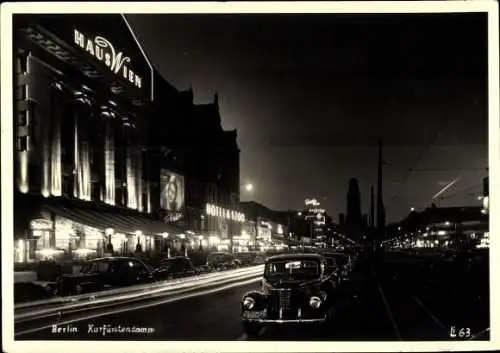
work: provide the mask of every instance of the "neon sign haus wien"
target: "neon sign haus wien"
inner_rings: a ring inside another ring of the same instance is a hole
[[[103,63],[114,73],[121,76],[136,87],[142,88],[142,77],[132,70],[130,57],[124,55],[122,51],[118,52],[109,40],[101,36],[97,36],[93,38],[86,36],[75,28],[74,31],[74,43],[80,47],[92,56]]]

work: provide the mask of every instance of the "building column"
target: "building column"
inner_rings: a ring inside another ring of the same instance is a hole
[[[51,82],[51,103],[50,107],[52,123],[50,133],[50,168],[51,172],[50,185],[49,191],[52,196],[62,196],[62,174],[61,151],[61,111],[58,104],[61,98],[62,85],[58,82]]]
[[[145,180],[146,190],[146,207],[147,213],[151,213],[153,212],[151,196],[151,183],[149,180]]]
[[[90,109],[91,102],[88,96],[82,92],[75,92],[75,109],[74,113],[75,119],[75,172],[76,170],[74,190],[77,198],[88,201],[91,200],[91,182],[92,182],[90,166],[90,150],[89,131],[91,127],[89,126],[90,114],[91,114]]]
[[[125,184],[123,191],[124,196],[123,199],[124,206],[130,208],[135,208],[135,173],[135,169],[134,165],[135,160],[134,155],[134,150],[133,146],[131,146],[133,130],[128,122],[124,122],[123,128],[125,140],[124,152],[125,160],[124,171],[124,175],[123,180]]]
[[[14,59],[15,65],[14,69],[15,73],[14,77],[15,83],[14,99],[15,129],[16,148],[15,155],[16,164],[15,173],[16,185],[20,192],[25,193],[29,192],[29,156],[31,120],[31,108],[29,100],[29,90],[30,68],[29,62],[30,52],[26,50],[22,50],[17,52]]]
[[[40,140],[38,146],[40,146],[41,151],[41,160],[40,177],[41,183],[40,188],[41,194],[45,197],[50,196],[51,190],[52,169],[51,160],[51,149],[52,145],[51,136],[52,124],[53,120],[52,116],[52,112],[54,104],[54,93],[49,84],[48,90],[50,90],[49,94],[50,98],[48,114],[39,115],[39,118],[44,121],[40,123]]]
[[[136,171],[135,169],[136,175],[136,192],[137,208],[141,213],[144,210],[142,201],[143,187],[142,180],[143,182],[143,175],[142,171],[143,167],[142,153],[142,149],[143,148],[139,147],[136,151]]]
[[[136,144],[136,131],[134,125],[130,121],[126,121],[124,125],[126,140],[126,148],[125,152],[126,156],[126,174],[125,178],[126,182],[126,206],[133,209],[138,209],[138,195],[140,194],[138,191],[138,185],[139,159],[139,155]]]
[[[114,133],[113,120],[116,116],[114,112],[108,108],[104,108],[101,112],[101,115],[104,121],[104,180],[100,183],[103,187],[102,198],[104,202],[111,205],[115,205],[115,152]]]

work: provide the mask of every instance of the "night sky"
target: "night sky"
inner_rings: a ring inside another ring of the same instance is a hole
[[[214,93],[219,92],[223,127],[227,129],[238,129],[241,158],[241,181],[255,184],[251,195],[242,190],[242,200],[254,200],[274,209],[301,209],[305,198],[317,198],[334,218],[346,210],[346,197],[349,178],[358,177],[361,192],[363,212],[368,213],[370,185],[376,186],[377,164],[377,139],[382,138],[385,144],[384,195],[388,221],[395,221],[406,215],[412,206],[419,209],[429,206],[435,194],[452,181],[457,181],[435,201],[438,205],[480,205],[477,196],[481,193],[482,179],[487,173],[487,24],[485,14],[362,15],[314,14],[211,15],[129,15],[128,18],[151,61],[165,78],[181,91],[193,87],[196,103],[212,102]],[[409,168],[417,169],[409,174]]]

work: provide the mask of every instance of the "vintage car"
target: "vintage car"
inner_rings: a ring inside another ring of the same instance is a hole
[[[326,259],[320,254],[283,254],[270,257],[266,261],[260,289],[247,292],[241,299],[241,318],[245,332],[250,337],[256,337],[263,326],[277,324],[317,324],[324,328],[326,328],[332,313],[332,306],[334,286],[329,275],[326,270]]]
[[[234,253],[234,255],[235,259],[240,261],[240,265],[243,266],[249,266],[263,264],[265,263],[266,258],[265,254],[251,251],[247,252],[240,252]]]
[[[348,279],[349,275],[352,270],[352,265],[351,260],[349,255],[343,253],[337,252],[322,252],[322,255],[329,259],[334,259],[338,267],[338,271],[337,271],[339,278],[344,279]]]
[[[192,262],[189,258],[182,256],[174,256],[176,257],[164,258],[160,261],[158,266],[152,270],[152,274],[156,280],[165,280],[192,276],[198,274],[198,270],[194,266]]]
[[[208,255],[206,265],[209,268],[220,270],[225,270],[239,267],[240,261],[234,257],[234,255],[228,252],[213,252]]]
[[[83,265],[78,274],[70,275],[63,275],[59,277],[56,283],[54,294],[63,296],[70,295],[76,295],[116,288],[155,282],[155,278],[147,266],[141,261],[132,257],[107,257],[86,261]]]

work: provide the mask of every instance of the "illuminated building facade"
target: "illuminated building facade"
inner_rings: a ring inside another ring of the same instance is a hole
[[[154,250],[154,238],[168,229],[143,213],[151,210],[151,183],[143,173],[146,154],[144,146],[147,135],[148,116],[155,97],[154,70],[123,15],[72,15],[15,15],[14,20],[14,109],[15,169],[16,261],[28,261],[58,253],[83,254],[109,252],[111,244],[114,252],[134,251],[139,243],[143,251]]]
[[[251,250],[267,251],[270,250],[281,250],[290,244],[290,234],[289,229],[291,212],[287,211],[278,211],[272,210],[259,203],[251,201],[252,202],[241,202],[240,207],[246,215],[245,231],[246,239],[242,239],[239,244]]]
[[[148,134],[149,147],[147,175],[152,184],[151,212],[169,215],[167,222],[188,229],[186,240],[188,246],[195,247],[200,245],[204,249],[229,249],[231,237],[241,236],[244,215],[239,208],[239,192],[240,184],[239,155],[240,151],[237,144],[237,134],[235,130],[226,131],[222,128],[217,94],[212,102],[205,104],[193,104],[193,90],[179,92],[158,75],[156,82],[156,93],[165,98],[153,103]],[[162,183],[159,179],[162,169],[182,177],[184,194],[183,205],[175,214],[162,203],[158,195],[162,195]]]
[[[187,245],[208,247],[227,243],[230,235],[240,236],[243,222],[239,208],[239,151],[236,131],[222,130],[217,94],[210,104],[193,104],[193,91],[179,91],[169,84],[151,65],[124,16],[118,15],[72,15],[19,15],[14,20],[15,122],[15,169],[16,261],[21,262],[64,254],[101,255],[111,250],[115,253],[165,251],[165,246],[181,248]],[[230,210],[230,218],[218,210]]]
[[[302,243],[308,245],[325,247],[332,244],[332,237],[334,233],[334,225],[332,220],[326,211],[316,199],[306,199],[304,202],[305,206],[304,209],[294,214],[293,224],[291,230],[295,238]]]
[[[438,207],[434,206],[419,212],[412,212],[402,221],[395,226],[390,243],[395,246],[400,247],[441,248],[455,248],[463,246],[468,246],[483,247],[484,239],[488,239],[489,235],[489,225],[488,216],[483,213],[481,206],[458,207]]]

